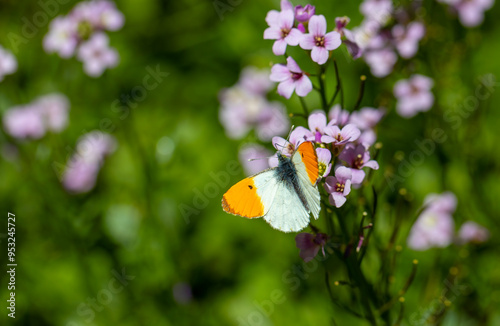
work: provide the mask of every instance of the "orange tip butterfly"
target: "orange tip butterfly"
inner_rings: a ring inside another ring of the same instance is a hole
[[[279,165],[244,179],[234,185],[223,195],[222,204],[224,211],[236,215],[249,218],[263,217],[273,228],[286,232],[297,232],[305,228],[309,223],[311,212],[315,219],[318,219],[320,210],[320,196],[317,186],[319,175],[317,155],[312,142],[303,142],[294,152],[290,158],[278,152]]]

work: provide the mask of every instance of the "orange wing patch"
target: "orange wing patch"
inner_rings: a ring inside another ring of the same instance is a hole
[[[304,142],[298,147],[297,151],[301,156],[302,161],[305,165],[308,176],[311,184],[315,185],[317,180],[318,180],[319,174],[318,164],[316,152],[312,143],[310,142]]]
[[[264,207],[260,197],[257,193],[257,189],[254,182],[253,178],[250,177],[242,180],[233,186],[223,195],[222,202],[223,210],[229,213],[249,218],[264,216]]]

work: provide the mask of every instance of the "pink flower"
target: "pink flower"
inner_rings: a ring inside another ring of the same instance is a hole
[[[281,12],[280,11],[277,21],[273,21],[273,22],[264,32],[264,39],[272,39],[276,40],[273,46],[273,53],[276,55],[281,55],[285,54],[287,44],[293,46],[298,45],[303,35],[297,28],[293,28],[294,20],[294,14],[293,10],[286,10]]]
[[[483,22],[484,18],[484,12],[491,8],[494,4],[494,0],[461,0],[454,6],[458,11],[460,20],[462,24],[467,27],[474,27],[479,25]]]
[[[418,218],[410,231],[407,241],[409,247],[415,250],[426,250],[433,247],[446,247],[452,242],[454,230],[454,223],[452,215],[456,207],[456,198],[454,194],[450,192],[446,192],[440,195],[436,194],[429,194],[424,200],[424,210]]]
[[[61,94],[55,93],[40,97],[33,103],[42,116],[44,120],[47,130],[58,132],[64,129],[67,125],[68,121],[69,101],[66,96]]]
[[[300,41],[300,46],[304,49],[311,50],[311,57],[313,61],[321,65],[327,62],[329,55],[329,51],[336,49],[341,45],[341,38],[339,33],[334,31],[327,33],[327,25],[325,17],[322,15],[315,15],[310,18],[309,25],[309,34],[304,35]]]
[[[329,118],[331,124],[335,124],[341,126],[343,126],[348,122],[349,118],[349,112],[341,108],[340,104],[335,104],[330,110],[328,114],[328,118]]]
[[[365,166],[375,170],[379,170],[379,166],[377,162],[373,160],[370,160],[370,154],[366,147],[362,144],[354,145],[349,143],[344,149],[339,156],[339,159],[345,162],[350,169],[352,174],[352,184],[357,185],[361,184],[363,181],[366,173],[362,170]]]
[[[318,147],[316,151],[318,162],[319,175],[320,177],[324,177],[328,176],[331,170],[332,165],[331,161],[332,159],[332,155],[330,151],[330,150],[324,148]]]
[[[384,115],[386,110],[382,109],[377,109],[368,107],[364,107],[357,111],[352,112],[348,121],[353,124],[361,130],[365,130],[373,128],[377,125]]]
[[[9,51],[0,46],[0,82],[3,80],[5,75],[9,75],[13,73],[17,70],[17,62],[13,54]]]
[[[308,120],[308,126],[310,131],[306,135],[307,141],[312,141],[318,143],[322,143],[324,135],[325,135],[324,131],[327,126],[327,120],[326,116],[324,112],[319,110],[316,110],[309,115]]]
[[[280,23],[279,22],[280,12],[276,10],[272,10],[267,13],[265,20],[266,22],[269,26],[275,25]],[[281,0],[281,12],[288,10],[292,10],[293,12],[294,8],[293,5],[288,1],[286,0]]]
[[[346,16],[342,16],[344,17],[336,17],[335,20],[336,25],[335,30],[336,31],[340,33],[342,36],[342,33],[344,29],[350,21],[350,18]]]
[[[434,96],[430,90],[433,85],[433,80],[427,77],[416,74],[405,80],[401,80],[396,83],[394,87],[394,94],[398,100],[396,108],[399,115],[406,118],[412,117],[422,111],[428,111],[432,106],[434,102]]]
[[[324,187],[325,187],[326,191],[330,194],[329,199],[330,204],[335,206],[338,208],[342,206],[346,201],[345,197],[350,193],[351,189],[351,184],[352,174],[350,169],[342,166],[339,166],[335,171],[335,176],[328,176],[326,179]]]
[[[299,5],[295,7],[295,18],[298,22],[303,23],[308,22],[311,17],[315,14],[315,7],[309,4],[308,4],[304,7],[300,5]]]
[[[92,131],[81,137],[77,144],[76,152],[68,163],[62,177],[62,184],[70,193],[84,193],[90,191],[95,185],[98,173],[104,161],[105,157],[115,151],[116,147],[116,141],[112,136],[98,131]]]
[[[452,214],[456,209],[457,203],[457,199],[455,195],[451,192],[448,191],[441,194],[433,194],[435,193],[428,194],[424,200],[424,205],[426,208],[445,213]]]
[[[246,144],[240,148],[239,153],[239,158],[241,165],[242,165],[246,175],[252,175],[262,171],[269,168],[268,159],[270,157],[274,154],[264,147],[260,145],[256,144]]]
[[[299,126],[294,129],[291,133],[288,141],[281,137],[277,136],[272,138],[272,142],[273,146],[285,156],[291,156],[295,151],[299,145],[306,141],[307,135],[311,132],[303,127]]]
[[[279,64],[274,65],[271,70],[270,80],[275,82],[279,82],[278,87],[278,94],[288,99],[290,98],[294,89],[298,96],[304,97],[313,89],[312,84],[310,80],[306,74],[302,72],[302,71],[290,55],[287,59],[287,65]]]
[[[308,262],[312,260],[318,253],[321,247],[324,256],[325,255],[324,248],[329,238],[329,236],[323,233],[318,233],[315,235],[308,233],[298,233],[295,238],[296,243],[296,247],[300,249],[299,256],[305,261],[303,262]]]
[[[24,106],[20,106],[14,107],[6,111],[3,116],[3,124],[6,132],[13,137],[20,139],[32,138],[33,139],[39,139],[45,135],[46,129],[42,115],[35,105],[26,105]]]
[[[423,251],[435,247],[447,247],[451,242],[453,237],[454,227],[454,222],[451,214],[432,210],[426,209],[420,215],[410,231],[407,241],[409,247],[415,250]]]
[[[387,20],[391,17],[393,10],[393,5],[392,0],[364,0],[362,4],[360,5],[360,9],[361,13],[369,19],[377,21],[380,25],[384,25]]]
[[[388,75],[392,72],[394,66],[397,61],[397,56],[395,52],[390,49],[382,48],[384,49],[372,50],[368,51],[364,53],[364,58],[366,62],[370,67],[371,73],[376,77],[380,78],[384,77]]]
[[[63,17],[64,16],[59,16],[51,21],[48,32],[43,39],[43,44],[44,50],[48,53],[56,53],[63,58],[69,58],[74,55],[77,46],[79,42],[78,31],[78,22],[73,19],[69,16]]]
[[[243,69],[240,74],[238,85],[248,92],[252,94],[259,95],[264,95],[276,85],[268,78],[270,74],[269,69],[259,69],[252,66],[248,66]]]
[[[353,124],[348,124],[341,129],[336,125],[330,125],[324,129],[325,136],[322,138],[322,142],[327,143],[333,143],[334,146],[341,146],[347,144],[348,142],[352,142],[356,141],[359,137],[361,133],[359,129]]]
[[[97,77],[101,76],[105,69],[117,66],[119,60],[118,53],[108,46],[109,40],[106,34],[102,33],[97,33],[92,35],[92,37],[81,45],[78,50],[78,59],[84,63],[84,70],[90,77]]]
[[[395,25],[392,30],[392,33],[395,39],[395,45],[399,53],[402,57],[407,59],[413,57],[417,53],[418,49],[418,44],[420,40],[424,37],[425,33],[425,29],[423,24],[419,22],[410,22],[406,27],[402,25]]]
[[[458,237],[459,243],[463,244],[470,243],[481,243],[487,241],[491,235],[487,229],[472,221],[466,221],[461,227],[458,233]]]
[[[93,30],[106,30],[115,31],[120,29],[124,23],[124,16],[115,6],[114,2],[103,0],[97,0],[95,1],[89,1],[79,2],[72,10],[69,16],[80,23],[86,23],[90,24]]]

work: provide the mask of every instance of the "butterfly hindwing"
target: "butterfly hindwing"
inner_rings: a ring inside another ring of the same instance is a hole
[[[310,211],[316,220],[319,218],[320,206],[320,195],[316,183],[319,171],[316,153],[312,144],[312,143],[308,142],[300,145],[296,152],[293,154],[292,160],[296,169],[301,188],[309,207]]]

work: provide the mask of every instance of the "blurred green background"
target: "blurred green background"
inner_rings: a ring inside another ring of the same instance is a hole
[[[353,318],[330,301],[324,285],[324,266],[309,267],[302,280],[293,271],[304,268],[294,241],[295,234],[278,233],[261,220],[250,221],[223,213],[219,200],[230,185],[245,176],[241,170],[233,172],[242,142],[227,139],[218,117],[218,91],[235,83],[241,69],[249,64],[264,68],[279,61],[271,52],[272,42],[262,38],[267,10],[279,9],[279,2],[263,0],[224,2],[231,8],[219,16],[212,1],[193,0],[179,1],[118,1],[116,5],[125,14],[125,26],[119,31],[110,33],[110,43],[120,53],[120,64],[97,79],[85,76],[77,59],[66,60],[44,53],[41,42],[49,26],[42,26],[15,54],[20,68],[0,83],[0,112],[56,90],[66,95],[71,103],[69,127],[59,134],[50,134],[38,141],[14,142],[19,156],[0,162],[1,266],[7,266],[7,211],[16,214],[16,320],[7,317],[7,273],[0,275],[1,325],[302,325],[319,324],[362,325],[362,320]],[[368,75],[362,106],[387,107],[389,112],[377,129],[378,139],[383,145],[378,160],[382,169],[375,171],[373,183],[379,193],[378,224],[362,267],[369,279],[381,274],[380,252],[386,250],[394,256],[392,289],[395,296],[410,274],[413,259],[419,259],[417,277],[405,296],[405,325],[426,325],[426,315],[447,313],[438,323],[445,325],[500,325],[500,268],[497,235],[500,225],[500,152],[497,148],[500,114],[496,107],[500,97],[497,81],[490,98],[479,102],[478,108],[466,116],[462,105],[479,84],[479,77],[490,74],[500,81],[500,10],[497,6],[487,12],[485,21],[479,28],[467,29],[437,1],[425,0],[422,15],[428,30],[415,60],[399,63],[393,74],[383,79],[373,78],[363,60],[351,61],[344,50],[335,51],[345,89],[346,106],[352,107],[357,99],[360,74]],[[460,200],[454,217],[457,228],[466,220],[473,220],[489,229],[493,237],[483,246],[457,247],[416,252],[406,248],[406,237],[425,196],[430,192],[453,191]],[[64,190],[53,168],[53,162],[65,164],[79,136],[100,126],[102,119],[113,122],[111,133],[118,141],[117,151],[106,159],[95,188],[87,194],[71,195]],[[394,82],[415,72],[434,78],[436,103],[432,110],[407,121],[395,114],[392,90]],[[13,51],[8,34],[21,32],[24,17],[30,19],[41,8],[36,2],[5,0],[0,3],[0,45]],[[428,138],[436,126],[444,130],[448,139],[392,189],[388,184],[404,160],[419,147],[414,141]],[[149,66],[170,74],[129,112],[116,112],[111,103],[141,84]],[[335,1],[327,2],[313,1],[317,14],[324,14],[331,27],[336,16],[351,16],[350,27],[360,24],[359,1]],[[231,180],[221,183],[209,198],[195,202],[216,174],[228,172]],[[332,256],[328,264],[332,281],[345,279],[345,272]],[[444,112],[463,114],[458,128],[443,119]],[[301,112],[300,104],[295,96],[285,103],[289,112]],[[335,296],[349,302],[349,289],[334,286]],[[395,224],[400,225],[394,247],[386,247]],[[60,4],[60,14],[67,14],[76,1]],[[310,95],[310,108],[319,105],[319,97]],[[11,141],[2,130],[0,137],[2,146]],[[194,207],[191,215],[181,213],[186,206]],[[116,273],[129,275],[116,283]],[[449,284],[450,267],[456,279]],[[291,120],[294,125],[304,124],[299,118]],[[316,224],[322,228],[325,222],[320,219]],[[276,93],[270,97],[283,101]],[[275,300],[271,310],[268,300]]]

